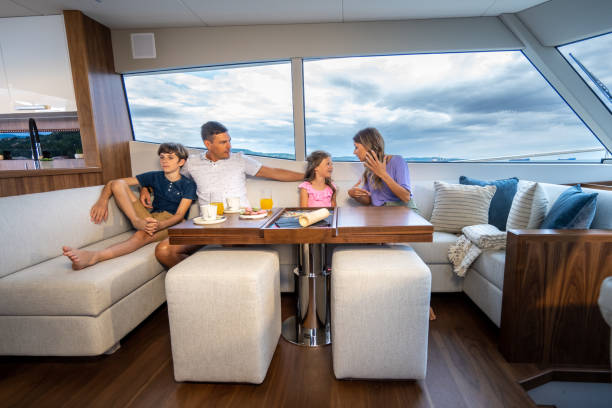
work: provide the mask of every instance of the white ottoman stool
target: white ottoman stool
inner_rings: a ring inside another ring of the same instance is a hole
[[[168,271],[165,282],[168,308],[175,381],[235,382],[262,383],[265,377],[279,339],[281,328],[279,268],[278,254],[275,250],[256,248],[212,248],[199,251]]]
[[[431,271],[409,245],[395,245],[391,247],[383,246],[372,246],[341,248],[335,250],[332,259],[331,288],[331,314],[333,369],[336,378],[387,379],[422,379],[426,376],[429,321],[428,319],[431,283]]]

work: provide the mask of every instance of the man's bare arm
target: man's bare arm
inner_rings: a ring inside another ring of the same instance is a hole
[[[260,170],[256,174],[257,177],[267,178],[279,181],[302,181],[304,178],[304,174],[289,170],[282,169],[278,168],[273,168],[265,166],[261,166]]]

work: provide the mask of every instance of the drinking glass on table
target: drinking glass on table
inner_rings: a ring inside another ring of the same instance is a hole
[[[222,194],[218,193],[211,193],[210,203],[217,206],[217,215],[223,215],[224,211],[224,207],[223,198]]]
[[[263,189],[261,192],[260,205],[261,209],[270,210],[273,206],[272,193],[271,189]]]

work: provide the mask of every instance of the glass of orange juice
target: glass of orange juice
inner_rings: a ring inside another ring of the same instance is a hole
[[[261,209],[269,210],[272,209],[273,205],[272,193],[271,189],[263,189],[261,192],[260,205]]]
[[[221,193],[211,193],[210,202],[212,205],[216,205],[217,207],[217,215],[223,215],[224,211],[223,197]]]

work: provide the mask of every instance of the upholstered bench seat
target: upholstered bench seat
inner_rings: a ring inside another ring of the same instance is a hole
[[[181,381],[262,383],[265,377],[281,332],[279,265],[278,253],[272,249],[250,248],[204,248],[168,271],[166,278],[166,288],[175,379]]]
[[[155,246],[148,245],[121,257],[112,259],[78,271],[73,270],[70,263],[65,256],[59,256],[21,270],[4,278],[0,287],[0,309],[4,315],[83,316],[96,316],[141,286],[143,282],[147,282],[159,275],[158,264],[154,256]],[[99,250],[129,238],[134,232],[127,232],[82,248],[90,250]],[[127,268],[131,273],[124,273]]]
[[[428,333],[429,323],[428,318],[431,284],[431,271],[410,246],[371,246],[338,248],[333,252],[331,280],[332,349],[334,374],[338,378],[387,379],[422,379],[426,376]]]

